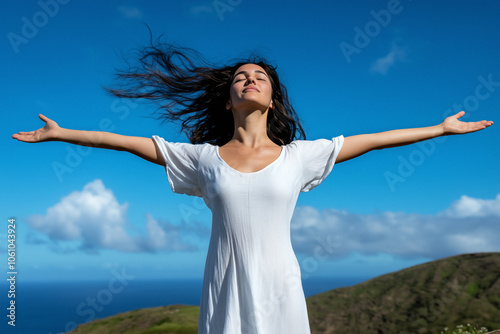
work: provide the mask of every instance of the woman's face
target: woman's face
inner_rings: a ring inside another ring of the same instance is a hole
[[[273,108],[272,101],[272,88],[270,80],[266,72],[261,66],[254,64],[244,64],[236,70],[231,83],[230,94],[230,99],[226,105],[226,109],[231,109],[235,110],[242,109],[254,110],[258,109],[266,111],[269,107]]]

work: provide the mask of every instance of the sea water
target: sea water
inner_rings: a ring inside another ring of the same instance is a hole
[[[16,310],[15,327],[8,325],[7,309],[9,301],[6,296],[0,298],[2,305],[0,333],[33,334],[54,334],[63,333],[73,329],[79,324],[124,312],[138,309],[176,304],[193,305],[199,305],[202,286],[202,279],[178,279],[174,280],[151,280],[145,281],[133,280],[124,285],[117,284],[113,285],[108,281],[57,282],[18,282],[16,289]],[[303,286],[306,297],[340,287],[351,286],[367,279],[359,277],[327,278],[315,278],[311,277],[303,280]],[[0,283],[0,291],[7,291],[7,285]]]

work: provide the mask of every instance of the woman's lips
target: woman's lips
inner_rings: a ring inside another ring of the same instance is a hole
[[[248,87],[244,89],[243,88],[243,92],[252,91],[260,92],[259,91],[257,88],[253,87]]]

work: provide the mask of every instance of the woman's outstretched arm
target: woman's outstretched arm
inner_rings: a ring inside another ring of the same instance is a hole
[[[138,156],[148,161],[161,165],[165,164],[162,156],[152,138],[125,136],[107,132],[74,130],[62,128],[54,121],[39,113],[40,119],[46,123],[45,126],[35,131],[26,132],[22,132],[12,135],[13,138],[23,142],[34,143],[49,141],[61,141],[84,146],[88,146],[129,152]]]
[[[462,111],[454,115],[447,117],[441,124],[434,126],[426,127],[395,130],[371,134],[365,134],[346,137],[344,143],[336,161],[338,163],[352,159],[373,150],[406,145],[434,138],[440,136],[458,134],[463,134],[478,131],[486,128],[493,124],[493,121],[464,122],[457,120],[466,113]]]

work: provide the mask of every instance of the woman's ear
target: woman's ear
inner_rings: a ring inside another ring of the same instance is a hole
[[[232,109],[231,108],[231,101],[229,100],[227,100],[226,105],[226,110]]]

